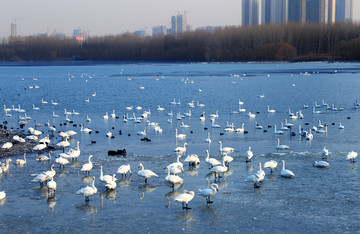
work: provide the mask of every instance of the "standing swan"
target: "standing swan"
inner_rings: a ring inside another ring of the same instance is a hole
[[[275,160],[271,160],[266,162],[265,161],[264,167],[266,168],[270,168],[271,169],[270,172],[272,172],[274,168],[275,169],[277,166],[277,162]]]
[[[179,195],[174,198],[174,201],[181,203],[182,203],[182,209],[192,209],[188,207],[188,203],[192,200],[195,194],[193,191],[188,192],[188,191],[185,190],[182,194]],[[187,205],[185,206],[184,207],[184,202]]]
[[[97,189],[94,184],[95,182],[95,177],[93,177],[92,182],[92,186],[87,186],[82,188],[76,192],[77,195],[81,195],[85,196],[85,202],[88,203],[89,201],[89,196],[91,196],[96,193],[97,193]]]
[[[217,142],[220,144],[220,152],[234,152],[234,148],[230,147],[224,147],[223,149],[222,144],[222,142],[221,141]]]
[[[93,156],[94,155],[90,155],[88,159],[88,163],[86,163],[82,166],[81,171],[85,171],[86,174],[89,175],[92,168],[93,168],[93,163],[92,165],[91,159]]]
[[[186,144],[185,142],[183,147],[178,147],[174,149],[175,152],[182,153],[186,153],[187,142]]]
[[[183,179],[179,176],[175,175],[170,175],[170,168],[171,167],[167,166],[168,173],[166,177],[165,178],[166,181],[172,184],[172,188],[174,189],[175,184],[181,184],[183,183]]]
[[[124,174],[126,178],[126,175],[129,171],[130,176],[132,175],[131,168],[130,169],[130,164],[126,164],[128,165],[122,165],[118,168],[117,172],[118,174],[122,174],[122,177]]]
[[[147,179],[153,177],[153,176],[157,177],[159,176],[152,171],[147,169],[145,170],[143,165],[141,162],[139,165],[139,169],[141,166],[141,170],[139,172],[138,170],[138,175],[145,178],[145,183],[147,183]]]
[[[252,157],[253,157],[253,152],[251,150],[251,146],[249,146],[249,150],[245,152],[247,153],[245,154],[246,158],[246,162],[250,162]]]
[[[205,162],[210,165],[210,168],[213,168],[214,166],[221,165],[221,164],[217,159],[213,158],[209,158],[209,152],[210,151],[206,150],[207,158],[206,156]]]
[[[201,189],[203,190],[199,189],[199,194],[197,194],[206,198],[207,205],[208,204],[212,203],[214,202],[209,199],[212,197],[217,193],[218,189],[218,185],[214,183],[212,183],[211,186],[211,188]]]

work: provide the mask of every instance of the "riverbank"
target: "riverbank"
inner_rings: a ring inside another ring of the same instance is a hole
[[[13,143],[13,146],[8,150],[0,149],[0,158],[10,156],[17,155],[29,152],[32,152],[33,147],[36,145],[36,142],[27,141],[23,143],[18,142],[13,140],[13,136],[17,135],[23,138],[24,138],[28,135],[24,133],[12,130],[0,130],[0,145],[2,146],[4,143],[9,142]]]

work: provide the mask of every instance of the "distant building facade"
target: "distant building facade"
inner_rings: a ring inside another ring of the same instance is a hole
[[[307,23],[315,22],[316,23],[330,23],[348,21],[352,21],[352,0],[242,0],[241,4],[242,18],[242,26],[251,25],[255,25],[271,23],[277,24],[290,22]]]
[[[187,24],[187,18],[186,14],[176,14],[178,15],[171,16],[170,27],[170,28],[165,27],[167,26],[157,26],[152,28],[152,31],[153,35],[166,34],[173,34],[177,35],[177,34],[185,32],[190,31],[192,30],[191,26]]]
[[[163,35],[167,34],[167,27],[165,26],[155,26],[157,27],[153,27],[152,30],[152,34],[155,35],[159,35],[163,34]]]

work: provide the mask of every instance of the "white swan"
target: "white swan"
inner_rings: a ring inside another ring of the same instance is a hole
[[[183,147],[177,147],[173,150],[176,152],[183,153],[187,152],[186,151],[187,142],[186,144],[185,142]]]
[[[200,119],[200,121],[204,122],[206,118],[205,116],[205,112],[203,112],[199,119]]]
[[[232,123],[231,125],[227,125],[227,127],[223,130],[226,132],[234,132],[235,128],[234,124]]]
[[[242,127],[241,128],[237,128],[236,127],[235,132],[241,133],[244,133],[245,129],[244,131],[244,123],[242,123]]]
[[[42,187],[44,182],[53,178],[56,173],[56,171],[52,168],[54,168],[54,164],[51,165],[51,169],[50,171],[46,171],[41,173],[36,176],[35,177],[32,181],[33,182],[40,183],[40,187]]]
[[[268,104],[267,106],[267,112],[270,113],[275,113],[276,111],[272,109],[271,110]]]
[[[130,176],[132,175],[131,168],[130,169],[130,164],[126,164],[128,165],[122,165],[118,168],[117,173],[123,175],[121,176],[125,175],[126,177],[126,175],[129,171]]]
[[[48,195],[53,196],[55,195],[56,187],[57,189],[57,183],[53,180],[53,176],[51,179],[47,184],[48,191]]]
[[[139,165],[139,169],[141,166],[141,170],[138,171],[138,175],[145,178],[145,183],[147,183],[147,179],[153,177],[153,176],[158,177],[158,175],[152,171],[148,169],[144,169],[144,167],[142,163],[140,163]]]
[[[313,139],[312,129],[310,129],[308,135],[307,133],[305,139],[309,141]]]
[[[89,201],[89,196],[91,196],[96,193],[97,193],[97,187],[96,189],[94,182],[95,184],[95,177],[93,177],[92,180],[92,186],[90,187],[91,186],[87,186],[83,188],[82,188],[75,193],[78,195],[83,195],[85,198],[85,202],[88,203]]]
[[[5,191],[0,191],[0,200],[2,200],[6,198],[6,194]]]
[[[258,182],[262,182],[260,181],[264,180],[265,173],[262,173],[261,167],[261,163],[259,163],[260,167],[260,170],[256,173],[247,177],[244,181],[251,182],[254,184],[254,188],[259,188]]]
[[[217,142],[220,144],[220,152],[234,152],[234,148],[230,147],[224,147],[223,149],[222,144],[222,142],[221,141]]]
[[[103,175],[103,166],[100,166],[100,178],[99,176],[100,181],[106,183],[110,180],[114,180],[113,179],[111,175]]]
[[[174,187],[174,185],[177,184],[181,184],[183,183],[183,179],[180,177],[176,175],[170,175],[170,168],[171,167],[167,166],[168,173],[166,177],[165,178],[166,181],[172,184],[173,189]]]
[[[110,114],[111,118],[116,118],[115,110],[114,109],[111,115]]]
[[[84,125],[82,124],[80,124],[81,129],[80,130],[81,132],[90,133],[93,131],[89,128],[84,128]]]
[[[65,140],[60,142],[56,144],[57,146],[63,148],[64,149],[66,147],[70,146],[70,143],[68,141],[68,137],[65,137]]]
[[[190,126],[185,124],[182,122],[180,127],[183,128],[190,128]]]
[[[180,158],[183,156],[179,155],[177,157],[177,161],[168,165],[167,168],[168,166],[171,170],[172,167],[176,167],[182,169],[183,171],[183,164],[184,163],[180,162]]]
[[[323,129],[318,129],[317,128],[316,133],[327,133],[327,125],[325,125],[325,130]]]
[[[339,123],[338,129],[339,128],[340,129],[344,129],[344,125],[343,127],[342,123]]]
[[[359,155],[357,154],[359,153],[352,151],[347,154],[347,158],[345,159],[352,161],[350,162],[355,162],[355,158]]]
[[[325,145],[321,152],[322,157],[323,159],[327,158],[327,157],[329,153],[328,149],[326,147]]]
[[[26,153],[24,153],[24,159],[17,159],[15,162],[16,165],[18,166],[22,166],[26,164]]]
[[[205,159],[205,162],[210,165],[211,168],[218,165],[222,165],[221,164],[218,160],[214,158],[210,158],[209,156],[209,152],[207,149],[206,152],[207,155]]]
[[[247,150],[245,154],[246,158],[246,162],[250,162],[252,157],[253,157],[253,152],[251,150],[251,146],[249,146],[248,152]]]
[[[73,159],[77,159],[79,156],[81,152],[79,147],[79,143],[81,142],[77,141],[77,147],[71,151],[70,155],[69,153],[69,158]]]
[[[277,130],[277,128],[275,124],[274,127],[274,134],[277,135],[282,135],[285,133],[283,131]]]
[[[218,165],[213,167],[213,168],[210,169],[210,171],[215,173],[215,181],[217,177],[220,178],[221,178],[221,174],[219,173],[223,173],[227,171],[228,169],[225,164],[225,162],[223,159],[222,165]]]
[[[282,159],[283,167],[281,171],[281,175],[282,177],[291,178],[295,177],[294,173],[290,170],[286,169],[285,168],[285,161],[283,160]]]
[[[103,117],[103,119],[107,120],[109,118],[108,113],[107,111],[106,113]]]
[[[218,118],[219,117],[218,110],[217,110],[215,114],[210,114],[209,117],[212,118]]]
[[[212,188],[200,189],[199,190],[199,194],[197,194],[206,198],[207,205],[208,204],[212,203],[214,202],[209,199],[214,196],[215,196],[219,188],[217,184],[213,183],[212,183],[210,187]]]
[[[278,137],[277,142],[278,142],[276,148],[276,149],[281,150],[288,150],[291,148],[289,146],[285,145],[280,145],[280,140]]]
[[[211,143],[210,134],[210,132],[208,132],[207,136],[208,134],[208,136],[206,140],[204,141],[207,143]]]
[[[212,123],[211,127],[214,128],[220,128],[220,125],[216,124],[215,123],[215,119],[213,118],[211,119]]]
[[[147,135],[146,132],[146,128],[147,130],[146,126],[143,131],[139,131],[138,130],[137,135],[146,136]]]
[[[319,161],[314,161],[313,166],[316,167],[325,167],[326,168],[330,166],[330,164],[329,163],[324,161],[321,161],[317,162]]]
[[[184,161],[189,163],[189,167],[191,165],[195,166],[199,164],[200,164],[200,160],[196,154],[191,154],[187,156]]]
[[[264,167],[266,168],[270,168],[270,172],[272,172],[274,168],[275,169],[276,168],[278,164],[277,163],[275,160],[271,160],[266,162],[265,161]]]
[[[105,186],[107,191],[112,190],[113,190],[117,187],[116,180],[116,174],[113,174],[112,178],[110,180],[106,181],[106,185]]]
[[[182,209],[192,209],[188,207],[188,203],[194,198],[195,193],[192,191],[189,192],[185,190],[182,194],[179,195],[174,198],[174,201],[181,203],[182,203]],[[186,206],[183,205],[186,204]]]
[[[225,153],[222,154],[223,158],[223,162],[224,161],[226,166],[229,167],[230,162],[234,161],[233,160],[233,157],[230,156]]]
[[[88,159],[88,163],[86,163],[82,166],[81,171],[85,171],[86,175],[87,173],[88,175],[93,167],[93,163],[92,165],[91,159],[93,156],[94,155],[90,155]]]
[[[5,150],[9,150],[11,147],[12,149],[13,143],[9,142],[7,142],[3,144],[1,148]]]
[[[56,158],[55,163],[59,164],[60,165],[60,169],[62,165],[64,169],[65,165],[69,163],[69,161],[67,159],[60,156],[61,157]]]

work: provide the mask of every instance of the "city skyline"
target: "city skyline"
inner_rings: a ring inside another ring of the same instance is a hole
[[[156,0],[151,1],[139,0],[128,2],[124,4],[116,0],[108,0],[101,4],[93,0],[87,1],[85,7],[82,1],[76,0],[74,1],[64,0],[60,2],[51,2],[44,0],[25,1],[23,0],[14,0],[2,4],[2,11],[0,15],[0,38],[6,38],[10,36],[11,23],[17,23],[17,34],[20,36],[32,35],[40,33],[53,33],[54,31],[63,33],[67,36],[71,36],[75,28],[80,28],[85,31],[89,32],[89,36],[119,34],[127,32],[133,32],[137,30],[146,30],[147,33],[151,33],[153,27],[164,25],[171,28],[171,16],[181,13],[186,13],[187,17],[187,23],[194,28],[208,26],[232,26],[241,24],[241,0],[228,0],[224,2],[198,0],[195,2],[188,0],[178,2],[174,1]],[[354,1],[353,12],[354,21],[360,21],[360,1]]]

